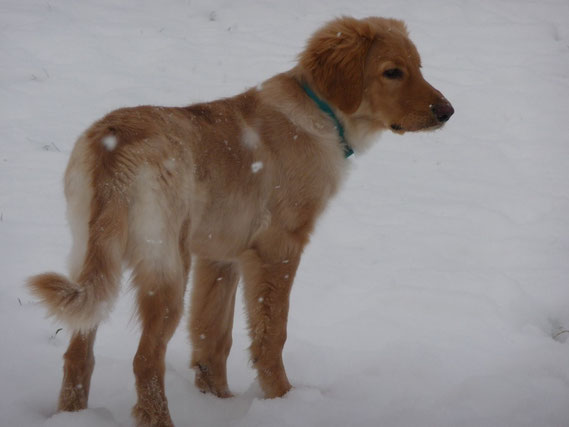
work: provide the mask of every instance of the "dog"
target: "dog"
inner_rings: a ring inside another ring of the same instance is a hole
[[[282,351],[285,343],[289,295],[301,255],[317,219],[341,184],[351,152],[362,153],[384,129],[400,133],[441,128],[454,112],[450,103],[422,77],[420,57],[402,21],[373,17],[360,20],[344,16],[325,25],[310,38],[295,67],[235,97],[177,108],[145,106],[115,110],[91,126],[76,142],[65,173],[64,184],[73,243],[68,277],[51,272],[29,278],[29,287],[47,307],[50,314],[74,331],[64,358],[64,372],[58,407],[59,411],[75,411],[87,408],[90,380],[94,365],[93,346],[98,325],[108,316],[118,295],[123,266],[131,269],[142,333],[133,364],[138,399],[132,411],[137,426],[173,426],[164,389],[165,349],[183,313],[183,298],[192,261],[195,278],[192,290],[189,327],[196,387],[220,397],[232,396],[227,386],[226,363],[232,342],[232,327],[237,283],[242,279],[251,341],[251,359],[266,398],[281,397],[291,389],[283,364]]]

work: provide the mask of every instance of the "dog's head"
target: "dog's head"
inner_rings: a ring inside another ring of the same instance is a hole
[[[331,22],[315,33],[309,41],[306,49],[300,56],[300,65],[309,84],[313,85],[323,98],[343,113],[345,117],[366,121],[375,130],[390,129],[398,133],[409,131],[429,130],[441,127],[454,114],[454,109],[444,96],[424,79],[421,72],[421,60],[416,48],[408,37],[407,29],[402,21],[382,18],[368,18],[360,20],[345,17]]]

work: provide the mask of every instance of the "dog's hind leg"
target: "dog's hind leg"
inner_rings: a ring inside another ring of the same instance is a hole
[[[219,397],[231,397],[227,382],[226,362],[232,343],[232,332],[236,290],[239,279],[238,271],[234,264],[197,259],[192,292],[189,328],[193,351],[191,362],[191,367],[195,369],[195,385],[203,392],[210,392]]]
[[[69,330],[73,331],[69,346],[64,356],[63,378],[58,407],[60,411],[77,411],[87,407],[91,376],[94,368],[93,347],[98,326],[108,315],[118,294],[122,269],[122,259],[126,238],[126,211],[122,200],[111,195],[105,199],[94,197],[91,186],[83,171],[71,167],[68,171],[67,180],[74,184],[66,187],[69,205],[69,216],[73,237],[73,248],[70,259],[70,278],[56,273],[47,273],[29,278],[29,285],[34,293],[46,304],[50,314],[66,325]]]
[[[77,411],[87,408],[91,377],[94,367],[95,362],[93,352],[93,347],[97,329],[96,328],[84,333],[78,331],[73,334],[68,348],[64,356],[64,375],[59,398],[58,411]]]
[[[70,280],[54,274],[47,274],[35,279],[32,283],[41,288],[45,296],[56,302],[52,310],[60,310],[73,332],[67,351],[64,355],[64,372],[58,407],[59,411],[77,411],[87,407],[91,376],[93,371],[95,362],[93,348],[97,329],[100,322],[111,309],[120,284],[122,242],[120,233],[111,233],[107,235],[91,232],[85,255],[77,260],[72,260]],[[97,229],[103,215],[93,221],[92,229]],[[115,212],[115,225],[121,222],[121,213]],[[75,241],[74,249],[78,250],[80,244],[74,235]],[[75,265],[83,262],[81,267]]]
[[[173,271],[160,270],[157,264],[148,259],[135,268],[132,281],[137,288],[138,313],[142,326],[142,336],[133,363],[138,399],[137,403],[133,408],[132,413],[138,426],[172,426],[164,386],[165,362],[165,356],[167,345],[177,326],[183,311],[183,298],[185,287],[185,275],[181,273],[184,269],[181,265]]]

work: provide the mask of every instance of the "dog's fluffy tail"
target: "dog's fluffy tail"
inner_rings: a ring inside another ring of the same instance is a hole
[[[48,314],[65,324],[73,330],[87,331],[94,328],[107,317],[112,309],[118,293],[118,286],[112,278],[98,275],[91,280],[80,284],[72,282],[65,276],[55,273],[44,273],[30,278],[27,283],[33,294],[37,296],[48,310]]]

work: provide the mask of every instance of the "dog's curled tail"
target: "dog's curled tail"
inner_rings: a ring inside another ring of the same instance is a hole
[[[48,315],[53,317],[65,324],[71,329],[85,332],[91,330],[107,317],[112,309],[118,293],[118,287],[115,281],[100,275],[92,276],[92,279],[81,283],[75,283],[64,276],[56,273],[45,273],[29,278],[27,284],[33,293],[48,308]]]

